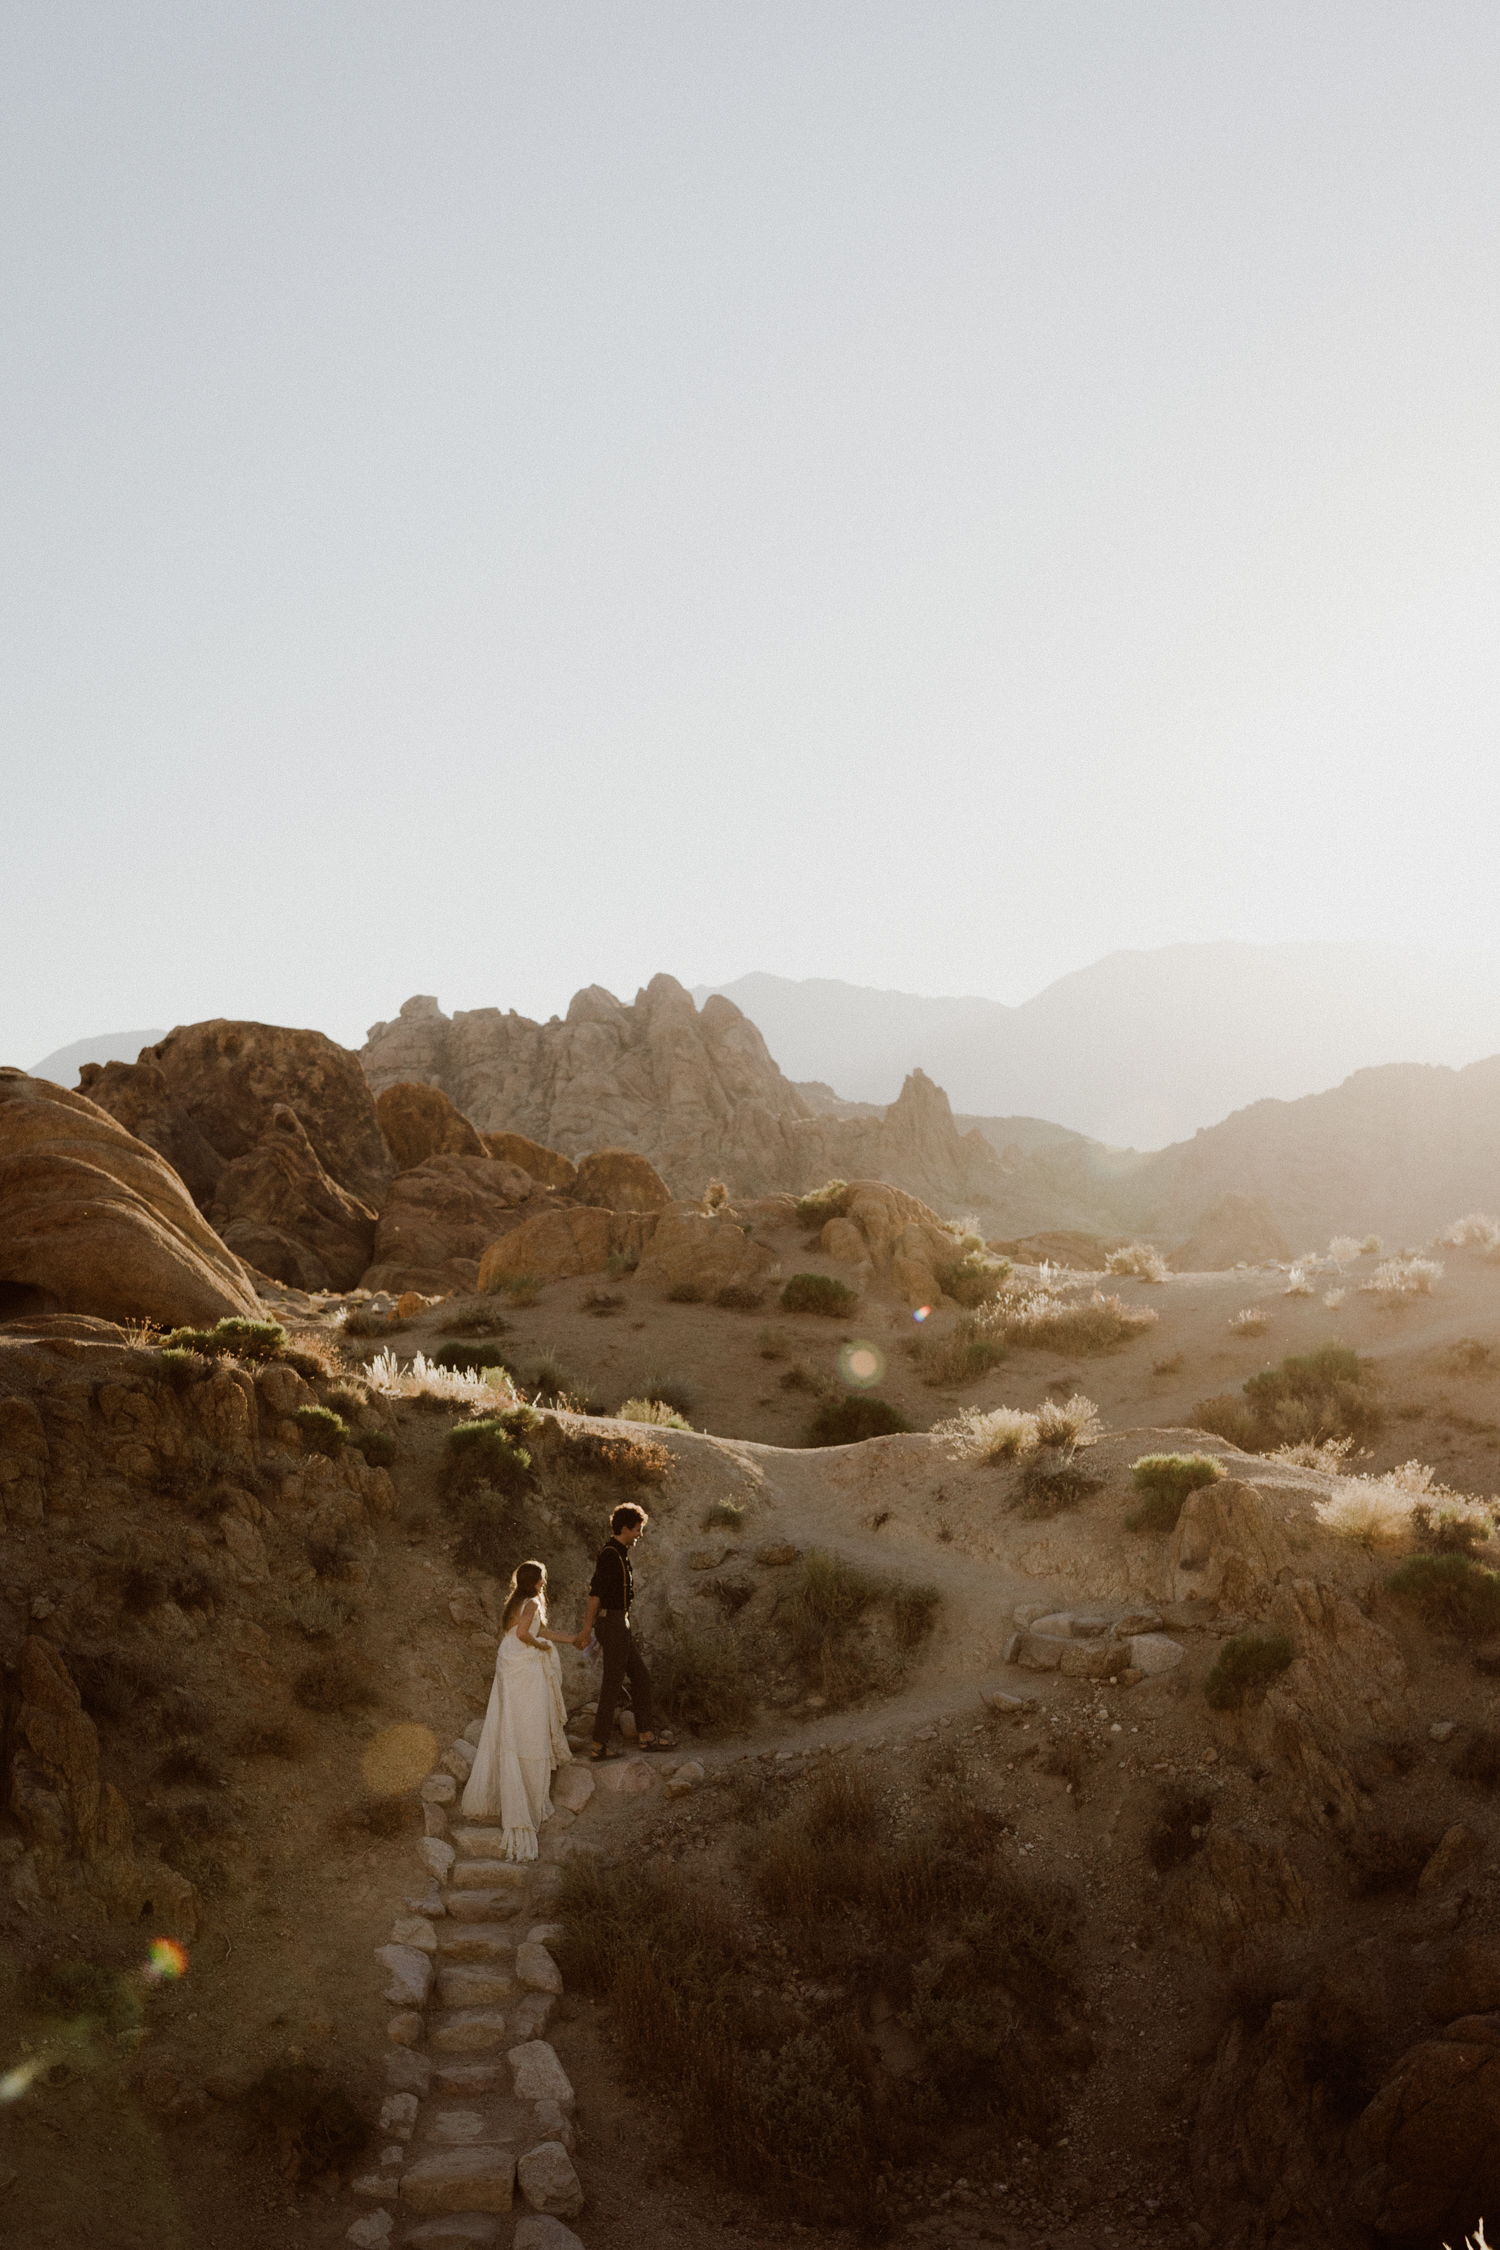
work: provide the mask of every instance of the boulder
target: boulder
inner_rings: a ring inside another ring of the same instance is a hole
[[[856,1266],[863,1266],[869,1263],[868,1247],[861,1231],[851,1220],[843,1217],[835,1217],[828,1220],[821,1231],[819,1246],[825,1254],[841,1262]]]
[[[78,1089],[117,1120],[127,1131],[162,1155],[177,1173],[200,1208],[206,1208],[226,1160],[207,1139],[187,1110],[178,1103],[160,1066],[149,1060],[132,1064],[117,1061],[82,1066]]]
[[[1312,1918],[1309,1894],[1279,1839],[1269,1830],[1213,1822],[1200,1849],[1189,1861],[1167,1894],[1167,1913],[1181,1934],[1210,1960],[1228,1959],[1254,1930],[1278,1923],[1306,1928]]]
[[[512,2241],[512,2250],[584,2250],[584,2246],[574,2232],[553,2216],[532,2212],[523,2216],[517,2221]]]
[[[310,1291],[354,1288],[369,1264],[375,1241],[376,1212],[347,1192],[324,1168],[295,1109],[278,1103],[254,1148],[225,1165],[213,1190],[206,1214],[225,1242],[247,1265],[288,1285]]]
[[[479,1264],[478,1287],[483,1292],[500,1286],[505,1280],[525,1276],[541,1279],[563,1278],[606,1270],[610,1257],[617,1254],[636,1259],[657,1222],[647,1215],[574,1207],[554,1209],[525,1220],[487,1247]]]
[[[1266,1501],[1254,1487],[1231,1477],[1190,1492],[1165,1549],[1162,1565],[1162,1595],[1168,1601],[1209,1600],[1240,1608],[1263,1598],[1292,1561],[1290,1548]]]
[[[582,1159],[570,1191],[575,1201],[611,1211],[662,1212],[674,1200],[670,1190],[647,1158],[627,1149],[603,1148]]]
[[[0,1071],[0,1318],[29,1312],[92,1314],[115,1320],[145,1318],[164,1325],[211,1325],[225,1316],[260,1318],[261,1309],[246,1272],[197,1211],[181,1181],[162,1158],[90,1100],[15,1070]]]
[[[1443,1975],[1425,1996],[1424,2009],[1429,2018],[1446,2023],[1461,2017],[1500,2010],[1500,1935],[1479,1934],[1459,1940],[1452,1950]]]
[[[1358,2214],[1382,2240],[1398,2244],[1459,2243],[1476,2236],[1480,2222],[1500,2208],[1500,2033],[1491,2025],[1456,2026],[1447,2038],[1424,2041],[1403,2055],[1354,2126],[1349,2145],[1356,2169]]]
[[[398,1294],[411,1287],[442,1294],[476,1287],[483,1253],[499,1236],[525,1222],[527,1202],[537,1195],[532,1179],[516,1166],[481,1155],[440,1152],[402,1171],[391,1185],[374,1232],[373,1263],[364,1278],[366,1287]]]
[[[570,1193],[577,1178],[577,1167],[568,1157],[520,1133],[488,1132],[479,1136],[490,1157],[518,1166],[540,1185]]]
[[[516,1975],[521,1986],[527,1990],[559,1995],[563,1989],[563,1981],[556,1962],[543,1943],[527,1941],[518,1948],[516,1959]]]
[[[755,1291],[766,1285],[776,1262],[768,1248],[749,1239],[736,1221],[692,1211],[671,1210],[661,1214],[637,1269],[637,1281],[668,1294],[690,1291],[707,1300],[726,1287]]]
[[[375,1100],[378,1119],[399,1174],[435,1156],[446,1154],[483,1159],[488,1153],[476,1129],[437,1086],[403,1080],[383,1088]]]
[[[420,2009],[426,2005],[432,1982],[432,1964],[427,1951],[399,1941],[377,1949],[377,1958],[386,1969],[391,1980],[383,1995],[386,2000],[399,2008]]]
[[[362,1205],[377,1210],[395,1169],[381,1131],[373,1094],[356,1056],[317,1031],[219,1019],[177,1028],[139,1059],[158,1064],[171,1094],[217,1153],[228,1161],[248,1154],[260,1141],[280,1104],[295,1109],[324,1171]]]
[[[450,2213],[427,2221],[404,2236],[406,2250],[489,2250],[500,2242],[501,2227],[498,2218],[477,2212]],[[520,2240],[519,2233],[512,2240]]]
[[[584,2193],[567,2151],[560,2142],[546,2141],[535,2146],[520,2156],[516,2177],[527,2202],[534,2211],[564,2217],[576,2216],[584,2207]]]
[[[574,2091],[553,2048],[547,2043],[538,2040],[519,2045],[510,2050],[508,2058],[512,2073],[514,2093],[517,2099],[535,2101],[554,2101],[566,2113],[570,2115],[575,2105]]]

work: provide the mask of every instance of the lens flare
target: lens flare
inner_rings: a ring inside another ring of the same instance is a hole
[[[0,2076],[0,2105],[11,2103],[21,2098],[29,2088],[42,2066],[39,2061],[31,2061],[17,2066]]]
[[[877,1346],[867,1341],[857,1340],[845,1344],[840,1351],[838,1364],[842,1378],[847,1385],[857,1388],[867,1388],[879,1381],[884,1371],[885,1361]]]
[[[914,1309],[912,1315],[913,1321],[919,1324],[925,1322],[930,1315],[932,1308],[925,1305]]]
[[[144,1974],[149,1981],[156,1982],[174,1981],[187,1973],[189,1964],[187,1952],[177,1941],[167,1938],[160,1938],[152,1941]]]

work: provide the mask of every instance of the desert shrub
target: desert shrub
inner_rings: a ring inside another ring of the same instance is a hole
[[[639,1394],[646,1399],[667,1407],[685,1417],[690,1416],[700,1397],[699,1389],[693,1382],[679,1372],[668,1370],[650,1372],[639,1385]]]
[[[858,1443],[871,1438],[910,1431],[913,1425],[898,1409],[882,1398],[871,1394],[852,1394],[830,1401],[820,1408],[809,1427],[807,1441],[813,1447],[832,1447]]]
[[[1295,1654],[1291,1641],[1284,1636],[1249,1633],[1234,1637],[1222,1643],[1204,1685],[1205,1698],[1211,1709],[1226,1711],[1240,1708],[1248,1700],[1258,1700],[1269,1686],[1291,1665]]]
[[[795,1216],[798,1223],[810,1229],[821,1229],[831,1218],[842,1216],[847,1209],[848,1197],[848,1185],[842,1180],[831,1180],[820,1189],[798,1198],[795,1205]]]
[[[931,1434],[943,1441],[955,1458],[995,1463],[1034,1449],[1037,1443],[1036,1416],[1023,1410],[1001,1407],[986,1411],[975,1408],[964,1408],[951,1420],[934,1425]]]
[[[337,1807],[329,1817],[329,1827],[347,1844],[372,1836],[388,1839],[412,1832],[419,1824],[418,1807],[405,1792],[395,1795],[370,1798],[360,1803]]]
[[[499,1353],[493,1343],[483,1342],[452,1341],[441,1345],[433,1356],[432,1364],[449,1372],[476,1373],[499,1366]]]
[[[1212,1816],[1214,1802],[1210,1796],[1189,1786],[1175,1783],[1161,1788],[1146,1842],[1147,1854],[1154,1869],[1161,1875],[1186,1862],[1200,1848]]]
[[[784,1371],[779,1380],[779,1387],[786,1390],[822,1397],[836,1396],[836,1387],[831,1377],[816,1370],[807,1361],[798,1361]]]
[[[376,1427],[366,1427],[356,1433],[353,1442],[363,1454],[368,1464],[373,1467],[389,1467],[395,1460],[397,1453],[397,1444],[393,1434]]]
[[[654,1701],[672,1722],[689,1727],[695,1734],[741,1729],[749,1722],[753,1707],[751,1676],[743,1651],[729,1634],[680,1629],[653,1644],[651,1662]]]
[[[67,1666],[88,1715],[100,1724],[113,1727],[129,1725],[142,1732],[148,1707],[159,1703],[171,1685],[171,1674],[158,1658],[126,1643],[99,1643],[66,1651]]]
[[[272,1321],[253,1321],[242,1318],[224,1318],[208,1330],[185,1328],[172,1329],[162,1340],[164,1348],[191,1350],[209,1356],[231,1355],[252,1360],[264,1360],[283,1356],[287,1345],[287,1332],[279,1323]]]
[[[804,2033],[787,2040],[773,2053],[752,2053],[744,2069],[750,2105],[759,2132],[793,2174],[815,2180],[841,2168],[863,2152],[865,2119],[855,2080],[823,2039]]]
[[[1474,1373],[1491,1363],[1493,1347],[1477,1339],[1466,1337],[1457,1340],[1449,1348],[1449,1359],[1457,1372]]]
[[[243,1758],[269,1757],[288,1762],[298,1761],[311,1753],[314,1738],[307,1727],[294,1719],[270,1716],[246,1723],[231,1741],[233,1755]]]
[[[347,1308],[339,1324],[342,1334],[358,1340],[366,1340],[398,1332],[406,1327],[407,1323],[399,1319],[394,1313],[377,1312],[362,1305]]]
[[[294,1699],[305,1709],[319,1714],[372,1707],[378,1700],[372,1681],[372,1669],[367,1659],[355,1653],[341,1651],[318,1657],[298,1674],[293,1685]]]
[[[622,1308],[626,1300],[622,1292],[591,1288],[580,1301],[580,1309],[595,1317],[611,1317]]]
[[[1484,1638],[1500,1630],[1500,1575],[1462,1553],[1418,1554],[1401,1565],[1387,1580],[1388,1590],[1413,1607],[1430,1627],[1470,1639]]]
[[[1325,1291],[1322,1300],[1324,1308],[1337,1311],[1343,1308],[1347,1300],[1347,1291],[1339,1286]]]
[[[703,1516],[701,1526],[705,1531],[718,1528],[739,1532],[744,1526],[746,1511],[744,1504],[727,1498],[722,1498],[711,1504]]]
[[[1180,1350],[1175,1353],[1156,1359],[1152,1364],[1152,1375],[1158,1377],[1167,1377],[1180,1372],[1185,1364],[1185,1353]]]
[[[1004,1295],[982,1318],[989,1322],[1003,1341],[1024,1348],[1048,1350],[1069,1356],[1094,1356],[1116,1351],[1154,1326],[1160,1317],[1152,1307],[1128,1307],[1120,1298],[1095,1291],[1086,1301],[1068,1300],[1043,1289]]]
[[[1440,1262],[1416,1257],[1396,1257],[1379,1265],[1368,1282],[1362,1285],[1362,1292],[1375,1294],[1388,1310],[1418,1295],[1430,1295],[1435,1282],[1442,1278],[1444,1269]]]
[[[1500,1251],[1500,1221],[1490,1215],[1476,1212],[1454,1221],[1439,1235],[1438,1240],[1454,1247],[1472,1246],[1487,1252]]]
[[[349,1427],[338,1414],[323,1406],[306,1405],[297,1409],[292,1418],[304,1444],[311,1450],[329,1457],[336,1457],[350,1436]]]
[[[974,1381],[1005,1360],[1009,1350],[1002,1336],[988,1324],[983,1314],[967,1314],[946,1335],[923,1334],[913,1344],[913,1353],[922,1381],[931,1387],[949,1389]]]
[[[942,1597],[938,1587],[928,1582],[913,1584],[896,1582],[887,1597],[895,1638],[899,1648],[909,1650],[919,1646],[933,1628]]]
[[[1228,1322],[1231,1332],[1242,1337],[1255,1338],[1264,1334],[1269,1324],[1268,1315],[1258,1307],[1247,1307],[1236,1313]]]
[[[880,1684],[883,1664],[862,1627],[871,1612],[885,1606],[891,1616],[899,1644],[914,1647],[916,1640],[902,1641],[902,1633],[918,1632],[919,1611],[931,1609],[928,1588],[911,1588],[901,1581],[877,1577],[839,1555],[814,1548],[805,1557],[797,1581],[778,1614],[784,1622],[791,1653],[806,1682],[834,1704],[846,1702]]]
[[[138,1553],[125,1559],[121,1566],[118,1581],[120,1606],[125,1615],[138,1618],[145,1616],[169,1598],[165,1571]]]
[[[1366,1368],[1352,1349],[1330,1342],[1305,1355],[1289,1355],[1277,1366],[1252,1375],[1242,1386],[1245,1403],[1255,1426],[1232,1441],[1249,1449],[1267,1451],[1281,1443],[1310,1441],[1339,1436],[1362,1436],[1379,1425],[1383,1410]],[[1209,1421],[1198,1409],[1199,1424],[1229,1436],[1227,1411],[1219,1420]],[[1203,1405],[1223,1405],[1217,1400]]]
[[[610,1483],[630,1487],[661,1484],[670,1472],[672,1459],[669,1449],[657,1439],[610,1436],[591,1430],[571,1428],[561,1432],[562,1460],[567,1467],[597,1476]]]
[[[1241,1450],[1254,1450],[1260,1431],[1260,1426],[1255,1415],[1242,1399],[1232,1394],[1219,1394],[1199,1401],[1192,1408],[1192,1426],[1223,1438]]]
[[[704,1302],[707,1296],[706,1286],[699,1281],[688,1278],[679,1280],[668,1286],[663,1294],[668,1302],[696,1304]]]
[[[139,2030],[144,2014],[138,1983],[130,1975],[93,1962],[75,1959],[38,1962],[22,1973],[17,1996],[24,2005],[41,2014],[77,2023],[88,2021],[117,2036]]]
[[[1012,1269],[1008,1261],[994,1262],[970,1250],[963,1258],[939,1271],[938,1278],[943,1291],[959,1305],[972,1308],[993,1301],[1010,1276]]]
[[[454,1425],[448,1433],[446,1470],[449,1486],[455,1490],[482,1480],[497,1491],[514,1492],[527,1482],[532,1466],[532,1454],[520,1440],[535,1433],[540,1421],[532,1409],[522,1407],[494,1416],[477,1418]]]
[[[174,1391],[183,1392],[209,1372],[210,1360],[197,1350],[181,1346],[164,1346],[156,1354],[157,1373]]]
[[[634,1397],[625,1399],[617,1410],[616,1419],[656,1426],[687,1430],[691,1428],[690,1423],[673,1408],[656,1398]]]
[[[719,1308],[735,1311],[751,1312],[760,1309],[764,1292],[760,1289],[749,1285],[727,1284],[716,1292],[714,1302]]]
[[[550,1356],[537,1363],[531,1374],[529,1386],[534,1404],[585,1414],[604,1412],[603,1403],[586,1382]]]
[[[1425,1497],[1413,1501],[1410,1512],[1411,1528],[1421,1551],[1438,1554],[1454,1553],[1472,1556],[1477,1548],[1489,1542],[1496,1521],[1490,1506],[1449,1493],[1439,1487],[1431,1499]]]
[[[1044,1400],[1035,1411],[1036,1442],[1039,1447],[1070,1452],[1086,1448],[1098,1442],[1103,1432],[1099,1412],[1094,1403],[1081,1394],[1075,1393],[1064,1401]]]
[[[1284,1295],[1304,1297],[1313,1295],[1313,1285],[1303,1264],[1297,1263],[1289,1269]]]
[[[759,1355],[764,1359],[773,1361],[787,1356],[791,1349],[791,1338],[783,1331],[770,1325],[760,1329],[757,1346]]]
[[[349,1595],[331,1592],[323,1585],[301,1586],[288,1597],[285,1607],[288,1620],[310,1640],[337,1638],[359,1614],[358,1603]]]
[[[1142,1498],[1126,1515],[1125,1522],[1128,1529],[1164,1533],[1174,1530],[1188,1493],[1223,1477],[1222,1466],[1206,1455],[1156,1454],[1141,1457],[1132,1466],[1132,1484]]]
[[[1008,1497],[1007,1505],[1029,1521],[1049,1520],[1076,1507],[1085,1498],[1102,1488],[1103,1480],[1087,1473],[1067,1458],[1046,1462],[1033,1457],[1028,1459],[1017,1484]]]
[[[1160,1252],[1154,1246],[1141,1242],[1133,1242],[1110,1251],[1105,1258],[1105,1271],[1111,1274],[1135,1276],[1151,1283],[1164,1283],[1168,1277],[1168,1269]]]
[[[804,1313],[833,1318],[847,1317],[855,1311],[859,1301],[857,1293],[833,1277],[810,1273],[792,1275],[780,1292],[779,1302],[782,1310],[790,1314]]]
[[[254,2127],[255,2139],[285,2179],[310,2182],[329,2172],[342,2170],[358,2156],[370,2138],[370,2126],[343,2088],[327,2084],[319,2068],[303,2062],[270,2064],[243,2097],[243,2105]]]

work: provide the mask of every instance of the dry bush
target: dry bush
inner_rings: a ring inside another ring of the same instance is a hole
[[[537,1302],[544,1286],[543,1277],[528,1275],[507,1276],[494,1285],[497,1293],[503,1294],[513,1306],[526,1306]]]
[[[753,1710],[752,1673],[742,1648],[729,1633],[710,1633],[682,1628],[653,1643],[651,1665],[654,1701],[669,1720],[698,1734],[740,1729],[747,1725]]]
[[[494,1406],[498,1396],[513,1401],[517,1396],[512,1378],[503,1367],[486,1368],[483,1374],[447,1368],[417,1352],[408,1368],[397,1365],[394,1352],[387,1350],[370,1361],[364,1371],[366,1382],[381,1395],[447,1403]]]
[[[1185,1353],[1180,1350],[1175,1353],[1155,1360],[1152,1365],[1152,1375],[1158,1377],[1167,1377],[1180,1373],[1185,1363]]]
[[[1165,1874],[1195,1855],[1206,1836],[1214,1808],[1212,1796],[1181,1783],[1171,1783],[1160,1789],[1155,1814],[1147,1836],[1146,1848],[1151,1864],[1158,1874]]]
[[[358,1340],[367,1340],[403,1331],[409,1324],[394,1313],[374,1312],[362,1305],[355,1305],[345,1311],[338,1325],[340,1334]]]
[[[1064,1401],[1046,1400],[1037,1409],[1034,1416],[1037,1445],[1044,1448],[1074,1451],[1096,1444],[1103,1433],[1099,1409],[1083,1394],[1075,1393]]]
[[[821,1397],[836,1395],[836,1386],[831,1377],[815,1369],[807,1361],[798,1361],[784,1371],[779,1380],[779,1387],[785,1390]]]
[[[368,2143],[371,2127],[342,2087],[327,2084],[319,2067],[302,2062],[284,2062],[270,2065],[243,2097],[243,2105],[254,2126],[256,2140],[269,2156],[284,2179],[309,2182],[348,2166]]]
[[[158,1766],[155,1773],[156,1781],[167,1786],[183,1786],[204,1789],[217,1788],[221,1778],[217,1769],[197,1750],[187,1745],[180,1744],[171,1750]]]
[[[1265,1333],[1269,1324],[1269,1316],[1260,1307],[1249,1307],[1238,1312],[1227,1322],[1231,1332],[1242,1337],[1259,1337]]]
[[[738,1533],[743,1530],[747,1511],[744,1504],[728,1498],[721,1498],[710,1505],[701,1520],[701,1528],[706,1531],[721,1528]]]
[[[1068,1301],[1048,1291],[1024,1292],[1014,1298],[1002,1299],[990,1315],[1003,1341],[1022,1347],[1055,1351],[1070,1356],[1087,1356],[1113,1352],[1155,1326],[1159,1317],[1154,1308],[1126,1306],[1117,1296],[1106,1296],[1095,1290],[1086,1302]]]
[[[900,1411],[886,1400],[870,1393],[853,1393],[829,1398],[820,1408],[809,1425],[807,1444],[819,1448],[848,1445],[887,1435],[911,1432],[912,1424]]]
[[[921,1378],[929,1387],[948,1389],[976,1380],[1008,1357],[1008,1346],[982,1313],[963,1316],[946,1335],[924,1334],[913,1342],[912,1350]]]
[[[1491,1364],[1493,1350],[1492,1346],[1476,1339],[1467,1337],[1456,1340],[1449,1348],[1449,1357],[1456,1371],[1463,1373],[1475,1373]]]
[[[1247,1700],[1258,1700],[1294,1660],[1295,1651],[1290,1640],[1282,1635],[1247,1633],[1223,1641],[1204,1684],[1205,1701],[1215,1710],[1238,1709]]]
[[[1103,1480],[1084,1472],[1068,1456],[1048,1463],[1032,1456],[1028,1461],[1015,1488],[1008,1497],[1007,1506],[1030,1521],[1049,1520],[1075,1507],[1080,1501],[1102,1488]]]
[[[1295,1465],[1314,1469],[1332,1476],[1345,1476],[1349,1474],[1349,1457],[1356,1442],[1351,1436],[1340,1438],[1286,1443],[1274,1449],[1270,1457]]]
[[[1335,1235],[1329,1242],[1328,1253],[1340,1268],[1361,1255],[1361,1243],[1359,1239],[1348,1235]]]
[[[1415,1257],[1395,1257],[1377,1267],[1370,1280],[1362,1285],[1362,1292],[1375,1294],[1384,1309],[1394,1309],[1418,1295],[1430,1295],[1434,1284],[1443,1277],[1444,1268],[1439,1261]]]
[[[1255,1415],[1240,1397],[1230,1394],[1219,1394],[1196,1402],[1192,1410],[1193,1426],[1219,1436],[1243,1451],[1255,1450],[1260,1428]]]
[[[1306,1268],[1301,1264],[1294,1264],[1289,1272],[1284,1294],[1291,1296],[1308,1297],[1314,1293],[1313,1284],[1308,1275]]]
[[[670,1406],[655,1398],[633,1397],[625,1400],[616,1411],[615,1419],[649,1425],[686,1430],[691,1428],[690,1423]]]
[[[699,1387],[683,1374],[671,1370],[658,1370],[647,1374],[638,1385],[639,1395],[675,1411],[685,1417],[690,1416],[700,1397]]]
[[[593,1474],[604,1481],[630,1488],[658,1485],[670,1474],[672,1454],[659,1440],[611,1436],[572,1425],[559,1430],[563,1467]]]
[[[1008,1260],[991,1261],[972,1249],[956,1262],[939,1269],[938,1278],[943,1292],[961,1307],[974,1308],[994,1300],[1000,1293],[1013,1271]]]
[[[438,1327],[438,1333],[446,1337],[470,1337],[499,1336],[508,1333],[510,1325],[487,1296],[471,1295],[451,1300]]]
[[[1391,1592],[1414,1607],[1430,1627],[1467,1639],[1482,1640],[1500,1631],[1500,1576],[1466,1554],[1418,1554],[1400,1566],[1386,1582]]]
[[[1453,1222],[1438,1235],[1437,1241],[1455,1247],[1475,1247],[1489,1254],[1500,1252],[1500,1221],[1488,1214],[1475,1212]]]
[[[1154,1246],[1137,1241],[1118,1247],[1107,1254],[1105,1261],[1105,1271],[1111,1274],[1134,1276],[1151,1283],[1164,1283],[1168,1278],[1168,1269],[1161,1253]]]
[[[859,1294],[832,1276],[801,1272],[790,1277],[780,1292],[779,1302],[782,1310],[790,1314],[808,1314],[837,1319],[848,1317],[858,1308]]]
[[[1347,1298],[1347,1292],[1344,1288],[1336,1287],[1325,1291],[1322,1301],[1325,1309],[1338,1310],[1345,1305]]]
[[[726,1284],[715,1293],[714,1302],[719,1308],[734,1311],[751,1312],[760,1309],[764,1293],[761,1289],[745,1285]]]
[[[1399,1541],[1415,1531],[1426,1531],[1422,1543],[1434,1552],[1468,1552],[1474,1544],[1490,1537],[1492,1514],[1480,1503],[1441,1485],[1431,1467],[1412,1459],[1379,1476],[1341,1474],[1340,1489],[1332,1496],[1314,1504],[1314,1514],[1324,1528],[1366,1547]]]
[[[962,1409],[953,1419],[933,1425],[931,1435],[943,1441],[954,1458],[995,1463],[1034,1449],[1037,1442],[1036,1416],[1023,1410],[1002,1407],[986,1411],[975,1408]]]
[[[791,1340],[784,1330],[772,1326],[765,1326],[759,1331],[758,1344],[759,1356],[768,1361],[787,1357],[792,1347]]]
[[[827,1183],[822,1188],[798,1198],[795,1205],[795,1218],[799,1224],[810,1229],[821,1229],[831,1218],[844,1215],[848,1202],[848,1183],[835,1179]]]

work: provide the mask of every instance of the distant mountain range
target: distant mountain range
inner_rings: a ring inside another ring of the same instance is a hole
[[[821,979],[792,980],[760,973],[693,990],[696,1001],[720,991],[756,1023],[780,1067],[792,1081],[820,1081],[845,1103],[890,1104],[910,1070],[919,1068],[944,1087],[963,1122],[1049,1120],[1117,1148],[1159,1149],[1266,1098],[1288,1101],[1335,1086],[1356,1071],[1389,1063],[1466,1064],[1500,1051],[1500,979],[1485,962],[1354,944],[1226,942],[1117,953],[1057,981],[1018,1007],[976,997],[930,998]]]
[[[54,1052],[31,1067],[31,1075],[71,1089],[75,1085],[81,1070],[88,1063],[135,1062],[142,1048],[158,1043],[167,1035],[163,1028],[148,1029],[101,1034],[77,1041]]]

